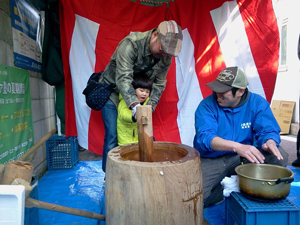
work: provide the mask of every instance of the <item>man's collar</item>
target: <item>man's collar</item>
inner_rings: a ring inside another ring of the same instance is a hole
[[[144,56],[148,56],[153,54],[151,52],[150,49],[150,42],[152,34],[156,29],[153,29],[149,31],[146,41],[146,43],[144,51]]]
[[[237,108],[245,104],[247,101],[250,95],[250,93],[248,89],[249,88],[246,88],[244,93],[240,100],[240,102],[234,107],[232,108]]]

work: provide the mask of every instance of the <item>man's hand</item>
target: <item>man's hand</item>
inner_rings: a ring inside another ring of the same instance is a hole
[[[271,139],[270,138],[267,142],[262,145],[262,149],[271,153],[275,156],[276,156],[278,160],[283,160],[283,158],[279,150],[278,149],[275,141]]]
[[[240,144],[238,148],[235,148],[236,153],[245,158],[250,162],[253,163],[264,163],[265,158],[263,154],[255,147],[251,145],[248,145]]]
[[[234,141],[226,140],[222,138],[218,137],[214,137],[211,143],[212,149],[216,151],[234,151],[239,155],[247,159],[249,162],[254,163],[264,163],[265,158],[264,156],[258,149],[251,145],[247,145],[239,143]]]

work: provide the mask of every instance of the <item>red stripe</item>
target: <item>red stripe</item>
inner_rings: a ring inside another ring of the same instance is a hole
[[[71,44],[71,40],[75,23],[75,17],[74,13],[71,9],[72,9],[72,3],[69,1],[60,1],[59,7],[60,11],[59,15],[60,17],[60,27],[61,39],[62,51],[63,69],[65,77],[65,125],[66,123],[65,130],[65,136],[77,136],[77,131],[76,127],[74,107],[72,87],[72,81],[69,64],[69,55]]]
[[[187,28],[190,35],[194,44],[195,70],[198,77],[200,87],[203,97],[205,97],[211,94],[211,89],[205,86],[205,84],[212,81],[216,78],[218,74],[225,66],[220,47],[218,41],[216,32],[211,18],[210,11],[217,8],[221,6],[224,1],[186,1],[182,0],[180,1],[175,1],[179,4],[174,4],[170,6],[170,11],[176,11],[176,13],[180,19],[179,23],[182,27],[182,29]],[[185,12],[189,12],[188,14]]]
[[[260,78],[265,92],[266,98],[270,103],[271,101],[275,86],[278,67],[279,51],[279,33],[276,19],[275,15],[271,1],[252,1],[240,0],[238,2],[240,9],[241,14],[244,22],[252,53]]]
[[[103,145],[105,133],[104,128],[101,111],[96,111],[92,110],[89,122],[88,141],[88,149],[93,152],[97,154],[102,155],[103,151]]]
[[[181,141],[177,123],[177,117],[178,113],[177,104],[178,100],[179,100],[176,88],[176,68],[175,59],[173,58],[172,64],[169,70],[167,78],[167,83],[166,88],[162,95],[160,102],[157,107],[153,115],[153,123],[154,137],[156,141],[165,141],[181,143]]]

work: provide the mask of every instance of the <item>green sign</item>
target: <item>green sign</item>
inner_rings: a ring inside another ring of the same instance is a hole
[[[11,67],[8,67],[0,64],[0,164],[5,164],[9,161],[16,160],[32,147],[34,142],[33,131],[32,117],[31,102],[29,80],[29,76],[28,71]]]

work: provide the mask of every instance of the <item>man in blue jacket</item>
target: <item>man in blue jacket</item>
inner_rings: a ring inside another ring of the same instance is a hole
[[[280,128],[275,118],[272,113],[269,103],[262,97],[249,91],[247,87],[248,83],[247,77],[242,70],[237,67],[229,67],[222,70],[215,81],[205,84],[212,89],[213,94],[202,100],[195,113],[195,122],[196,134],[194,140],[194,147],[200,152],[203,178],[203,189],[204,207],[223,201],[223,191],[220,183],[225,176],[235,175],[235,167],[241,163],[241,159],[244,159],[245,163],[266,163],[287,166],[288,154],[279,146],[280,142]]]

